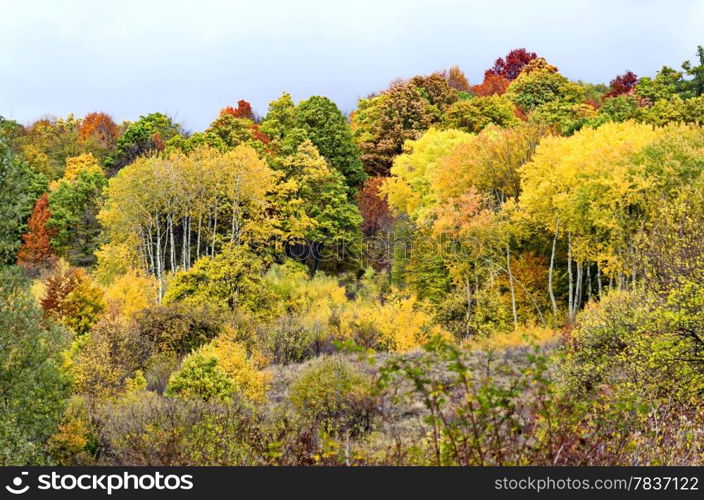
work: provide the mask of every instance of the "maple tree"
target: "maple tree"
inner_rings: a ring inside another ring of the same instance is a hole
[[[487,72],[487,74],[495,75],[506,79],[510,81],[515,80],[519,75],[525,66],[538,57],[536,53],[530,52],[523,48],[518,48],[510,51],[505,58],[498,58],[492,67]]]
[[[622,75],[619,75],[610,82],[610,89],[608,93],[606,93],[604,97],[614,97],[629,94],[633,91],[638,81],[637,77],[632,71],[628,71]]]
[[[22,236],[24,242],[17,255],[17,264],[29,270],[51,262],[52,250],[52,239],[57,232],[47,227],[47,223],[51,216],[51,212],[49,208],[48,193],[44,193],[37,201],[27,224],[28,232]]]
[[[245,100],[239,100],[236,108],[229,106],[226,107],[221,110],[220,114],[228,114],[236,118],[241,118],[248,119],[254,121],[255,117],[251,104]]]
[[[83,144],[87,152],[91,152],[103,162],[111,152],[112,152],[121,133],[121,129],[114,121],[111,116],[103,112],[94,112],[88,114],[82,119],[78,128],[78,133],[79,141]]]
[[[379,176],[367,178],[357,195],[357,201],[363,221],[361,228],[362,232],[367,236],[371,236],[379,232],[388,231],[393,220],[393,216],[391,212],[385,197],[381,193],[381,188],[386,178]]]
[[[482,96],[501,95],[505,93],[511,82],[505,77],[492,73],[487,72],[481,84],[471,87],[472,92],[476,95],[481,97]]]

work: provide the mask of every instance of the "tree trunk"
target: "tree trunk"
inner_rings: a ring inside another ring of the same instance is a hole
[[[507,271],[509,279],[509,286],[511,295],[512,307],[512,311],[514,324],[514,328],[518,328],[518,322],[515,291],[513,280],[513,276],[511,271],[510,262],[510,246],[507,240],[506,247],[506,259]]]
[[[577,263],[577,273],[575,291],[575,297],[573,301],[572,319],[574,319],[580,307],[582,302],[583,280],[583,266],[581,263]]]
[[[187,229],[188,231],[187,221],[188,219],[186,215],[182,219],[182,230],[181,253],[182,251],[181,260],[181,265],[182,269],[186,270],[186,263],[187,259],[186,255],[187,245]]]
[[[170,213],[168,216],[169,233],[170,243],[170,268],[171,272],[175,272],[176,262],[176,254],[174,233],[173,224],[173,217]]]
[[[186,264],[186,270],[190,269],[191,263],[191,250],[192,230],[191,217],[189,214],[187,217],[188,224],[187,222],[188,229],[187,234],[187,243]]]
[[[571,233],[568,232],[568,296],[568,315],[571,324],[573,318],[572,316],[573,306],[573,302],[574,298],[573,293],[574,288],[572,266],[571,236]]]
[[[598,294],[600,300],[602,297],[602,285],[600,267],[597,263],[597,276]]]
[[[559,225],[559,220],[556,220],[555,234],[553,239],[551,255],[549,269],[548,284],[549,294],[553,310],[553,315],[556,320],[558,312],[556,300],[554,293],[553,284],[553,277],[556,247],[558,237]]]
[[[199,214],[198,222],[197,239],[197,247],[196,254],[198,260],[200,257],[201,243],[202,221],[202,214]]]
[[[636,260],[636,256],[635,249],[632,245],[628,245],[630,246],[631,253],[632,269],[631,271],[632,275],[632,289],[635,290],[636,286],[637,275]]]
[[[466,335],[468,338],[471,333],[470,324],[471,317],[472,299],[472,293],[469,278],[469,276],[466,276],[465,279],[466,304],[467,305],[466,314]]]
[[[315,276],[319,267],[319,251],[322,247],[322,244],[317,243],[312,241],[311,246],[311,256],[313,260],[313,266],[311,270],[311,276]]]
[[[592,295],[592,285],[591,270],[591,266],[588,262],[586,269],[587,275],[587,302],[591,301]]]
[[[153,249],[154,242],[153,241],[152,223],[150,220],[150,224],[148,230],[148,236],[147,249],[149,258],[150,266],[150,274],[156,275],[156,271],[155,260]]]
[[[217,215],[217,210],[215,210],[214,217],[213,228],[212,241],[211,252],[211,256],[214,257],[215,255],[215,250],[217,231],[217,224],[218,220]]]
[[[158,301],[160,304],[163,297],[164,291],[164,284],[162,270],[162,261],[161,238],[161,233],[160,224],[157,216],[156,233],[156,265],[157,269],[158,291]]]
[[[239,211],[240,189],[240,175],[238,175],[236,181],[233,195],[232,206],[232,219],[231,236],[230,241],[234,242],[236,241],[239,246],[240,241],[239,228]]]

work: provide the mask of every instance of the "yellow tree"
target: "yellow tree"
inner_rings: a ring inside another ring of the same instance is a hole
[[[455,129],[441,130],[433,128],[427,131],[419,140],[407,141],[404,145],[404,153],[395,158],[391,170],[391,176],[381,188],[381,192],[387,196],[389,205],[396,214],[402,213],[408,215],[416,224],[422,224],[427,221],[434,204],[435,196],[434,190],[436,173],[439,160],[452,152],[458,146],[468,143],[473,139],[473,135]]]
[[[433,188],[435,199],[433,231],[437,237],[454,239],[457,243],[456,247],[459,251],[451,254],[451,273],[456,284],[465,290],[467,309],[471,310],[472,298],[479,290],[478,282],[483,273],[486,282],[486,274],[491,269],[507,277],[514,327],[518,322],[517,296],[523,295],[540,317],[541,311],[534,302],[532,294],[514,275],[512,268],[512,240],[516,240],[520,235],[519,229],[510,218],[511,209],[521,192],[519,168],[531,158],[541,138],[547,132],[541,127],[523,125],[506,129],[490,126],[472,140],[464,143],[439,160],[433,179]]]
[[[662,133],[648,125],[626,122],[606,124],[596,129],[586,128],[571,137],[547,137],[541,143],[534,158],[521,169],[523,190],[520,201],[520,211],[539,227],[551,234],[553,239],[548,286],[554,311],[557,307],[552,286],[555,253],[559,237],[567,246],[567,272],[569,281],[568,302],[568,315],[573,318],[583,298],[584,272],[590,272],[590,262],[597,263],[597,279],[599,284],[601,271],[622,281],[632,250],[632,237],[640,199],[649,182],[631,167],[630,158],[658,137]],[[576,265],[576,278],[572,267]]]
[[[206,147],[196,149],[188,155],[177,151],[169,156],[141,158],[124,168],[110,181],[106,191],[106,203],[98,217],[104,228],[109,245],[126,247],[128,255],[138,255],[139,262],[132,263],[157,277],[159,285],[158,297],[163,297],[165,273],[189,269],[194,261],[204,255],[212,256],[226,243],[257,245],[267,240],[272,234],[272,222],[268,216],[269,196],[275,189],[278,177],[249,145],[240,145],[231,150],[222,152]]]

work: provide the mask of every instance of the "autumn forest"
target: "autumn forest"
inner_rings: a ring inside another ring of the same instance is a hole
[[[285,91],[260,114],[236,95],[204,131],[188,131],[171,116],[156,112],[122,124],[100,110],[83,116],[47,117],[25,124],[0,117],[0,465],[704,465],[704,48],[699,46],[688,61],[671,61],[654,75],[619,74],[607,84],[572,81],[540,55],[519,47],[488,65],[482,81],[471,83],[459,67],[397,80],[360,100],[348,115],[325,95],[296,101]]]

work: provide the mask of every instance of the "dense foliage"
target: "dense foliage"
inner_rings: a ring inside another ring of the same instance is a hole
[[[266,465],[549,465],[704,464],[704,243],[704,48],[698,47],[697,60],[644,77],[627,71],[606,85],[572,81],[539,55],[520,48],[497,60],[473,86],[460,68],[394,81],[386,89],[361,99],[348,117],[326,96],[312,96],[297,103],[285,92],[260,117],[245,100],[223,108],[206,130],[190,134],[164,113],[147,114],[135,122],[118,124],[106,113],[43,119],[26,126],[0,119],[0,464]]]

